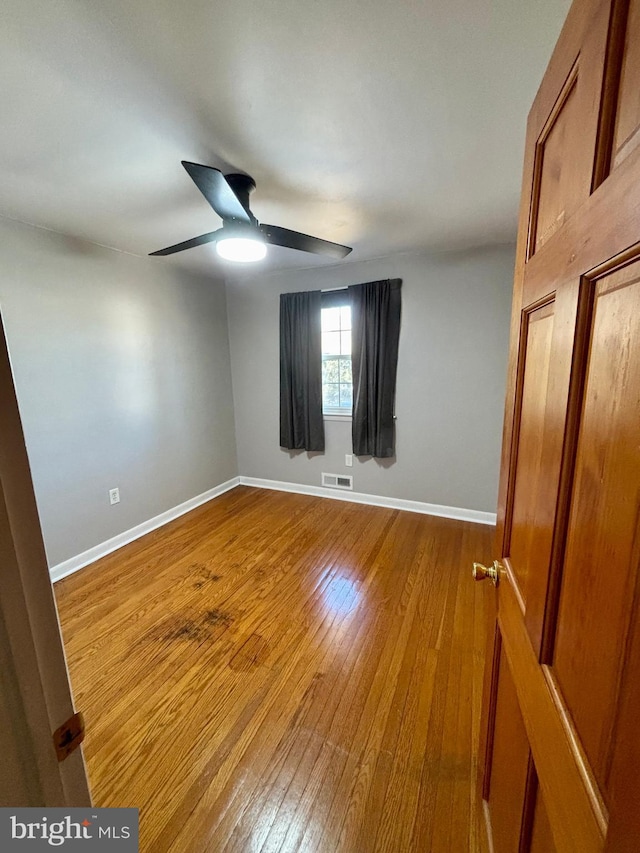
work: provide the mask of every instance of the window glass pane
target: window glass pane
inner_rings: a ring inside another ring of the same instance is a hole
[[[341,309],[337,307],[329,308],[322,309],[321,313],[322,331],[335,331],[340,329],[340,315]]]
[[[352,367],[350,358],[340,358],[339,363],[339,373],[340,371],[339,381],[342,383],[352,383]],[[335,381],[334,379],[329,381]]]
[[[339,373],[339,359],[335,358],[325,358],[323,361],[323,375],[322,377],[323,383],[336,383],[340,380]]]
[[[337,408],[339,405],[339,384],[323,384],[323,403],[325,407]]]
[[[324,332],[322,335],[322,350],[323,354],[340,354],[340,332],[336,331],[334,332]]]
[[[352,384],[340,384],[340,407],[345,408],[352,409]]]
[[[321,313],[322,323],[322,354],[323,408],[328,411],[350,413],[352,408],[351,322],[351,306],[338,306],[329,308],[323,308]]]

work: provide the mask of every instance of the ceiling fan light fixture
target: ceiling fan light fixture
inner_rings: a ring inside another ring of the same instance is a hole
[[[260,261],[266,256],[267,250],[265,243],[262,240],[248,237],[224,237],[216,242],[216,250],[218,255],[222,258],[230,261],[243,263]]]

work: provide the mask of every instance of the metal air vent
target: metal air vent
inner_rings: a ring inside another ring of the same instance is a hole
[[[342,475],[327,473],[322,473],[322,486],[333,488],[349,490],[353,490],[353,476],[349,475]]]

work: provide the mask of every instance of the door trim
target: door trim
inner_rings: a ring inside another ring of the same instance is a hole
[[[2,632],[3,658],[13,671],[10,704],[11,730],[3,733],[12,750],[15,763],[31,781],[29,797],[36,801],[6,805],[55,806],[90,806],[91,801],[82,750],[78,749],[63,762],[58,762],[51,734],[75,712],[53,591],[49,575],[6,341],[0,316],[0,399],[3,415],[0,428],[0,559],[2,566],[2,594],[0,598],[0,620],[6,629]]]

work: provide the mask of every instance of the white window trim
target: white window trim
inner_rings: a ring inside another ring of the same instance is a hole
[[[323,419],[326,421],[352,421],[352,413],[340,413],[329,411],[323,411]]]

